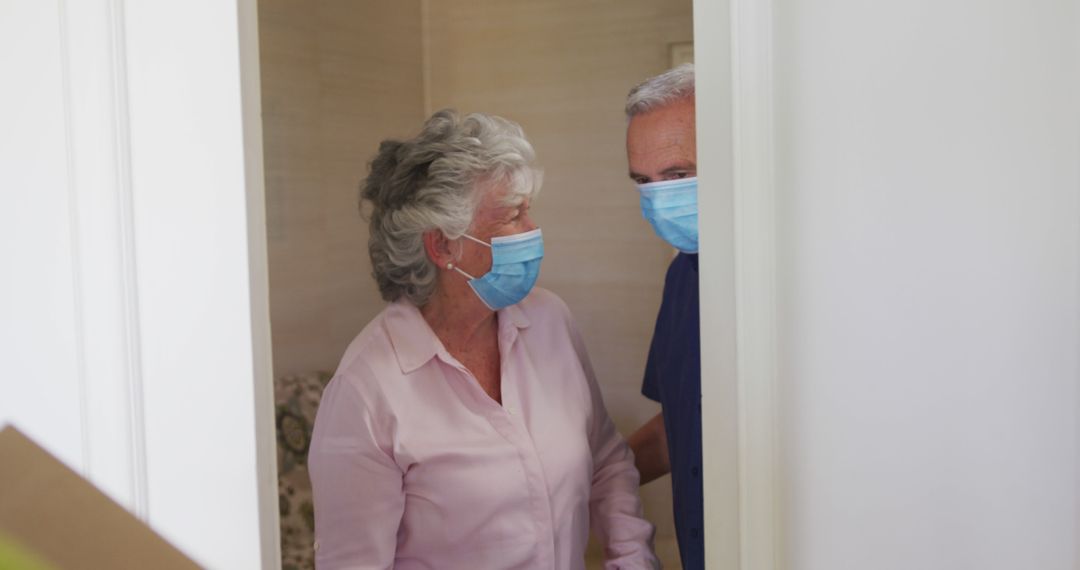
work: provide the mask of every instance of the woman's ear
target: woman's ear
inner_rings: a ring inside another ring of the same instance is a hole
[[[431,261],[440,269],[449,269],[454,261],[454,257],[450,249],[450,241],[441,230],[435,229],[424,231],[423,240],[426,254]]]

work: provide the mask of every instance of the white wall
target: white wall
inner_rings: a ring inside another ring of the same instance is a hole
[[[794,569],[1069,569],[1078,567],[1078,347],[1078,295],[1080,162],[1077,3],[1057,0],[993,3],[964,0],[911,0],[868,3],[852,0],[811,3],[776,1],[777,192],[779,201],[780,367],[786,567]]]
[[[23,431],[49,442],[54,452],[71,464],[84,464],[80,396],[77,324],[73,321],[75,298],[73,287],[76,269],[71,251],[78,241],[70,227],[69,207],[75,198],[68,192],[67,177],[70,165],[67,160],[63,62],[59,31],[59,13],[56,4],[28,3],[18,6],[4,2],[0,7],[0,65],[9,85],[19,85],[19,89],[0,89],[0,123],[6,126],[0,140],[0,232],[0,267],[4,267],[0,287],[0,344],[3,348],[4,371],[0,376],[0,418],[9,419],[18,414]],[[34,53],[35,57],[21,57],[25,53]],[[37,403],[28,410],[27,403]]]
[[[0,282],[0,424],[16,425],[113,496],[200,563],[213,568],[272,568],[278,564],[274,460],[255,18],[254,1],[182,3],[87,0],[76,2],[5,2],[0,5],[0,72],[6,77],[0,107],[0,263],[5,276]]]

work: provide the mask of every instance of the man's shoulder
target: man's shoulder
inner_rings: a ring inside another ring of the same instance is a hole
[[[698,254],[692,254],[680,252],[674,257],[669,265],[668,272],[669,277],[673,273],[682,274],[691,273],[696,277],[698,270]]]
[[[666,300],[672,297],[680,297],[690,293],[695,296],[698,289],[698,254],[679,253],[670,263],[665,277],[664,298]]]

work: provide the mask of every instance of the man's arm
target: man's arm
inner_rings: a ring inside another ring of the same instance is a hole
[[[659,413],[630,436],[628,442],[634,454],[635,464],[640,474],[640,483],[645,484],[671,472],[666,435],[662,413]]]

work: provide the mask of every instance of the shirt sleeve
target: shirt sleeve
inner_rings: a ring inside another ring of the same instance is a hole
[[[396,551],[396,537],[404,509],[403,473],[391,456],[388,438],[354,386],[344,377],[339,376],[330,382],[321,400],[315,423],[308,462],[312,484],[315,520],[315,551],[316,565],[319,570],[393,568]]]
[[[589,505],[593,529],[604,547],[606,569],[652,569],[661,567],[653,551],[654,526],[644,519],[639,494],[639,474],[635,467],[633,454],[623,438],[616,429],[606,410],[583,340],[574,322],[567,312],[570,335],[576,352],[585,372],[592,400],[592,410],[588,436],[594,464]]]
[[[645,368],[644,377],[641,392],[645,397],[656,402],[661,402],[661,396],[659,390],[660,372],[659,368],[656,344],[656,332],[651,344]]]
[[[671,331],[668,324],[672,317],[672,311],[681,304],[677,301],[673,302],[679,288],[677,284],[686,271],[687,265],[686,254],[680,254],[670,264],[665,275],[661,304],[656,318],[644,375],[641,393],[647,398],[656,402],[662,402],[660,388],[666,373],[670,374],[665,347],[665,343],[671,342],[670,336],[679,331]]]

